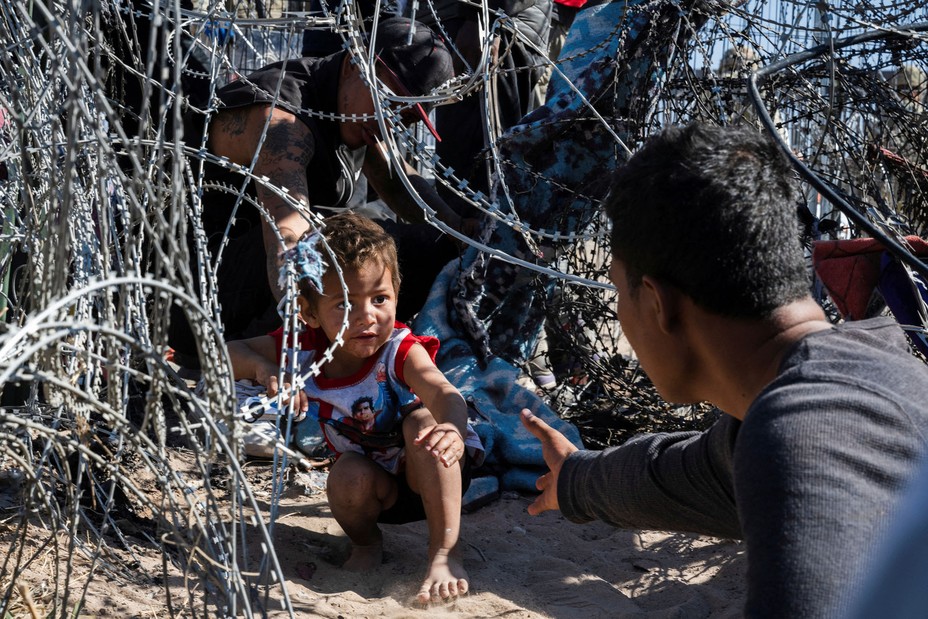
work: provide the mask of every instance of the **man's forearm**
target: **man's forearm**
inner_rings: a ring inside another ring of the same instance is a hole
[[[409,176],[412,185],[427,204],[434,209],[439,220],[455,230],[460,231],[462,218],[440,197],[431,183],[421,176],[417,174],[413,174]],[[411,195],[407,198],[412,201]],[[414,206],[419,210],[417,205]]]
[[[735,429],[729,418],[725,418],[705,433],[689,432],[640,435],[620,446],[600,451],[581,451],[574,453],[563,463],[558,480],[558,502],[564,516],[578,523],[596,519],[621,527],[682,531],[737,538],[741,536],[734,499],[731,462]]]
[[[311,227],[308,219],[301,213],[272,192],[266,189],[258,189],[258,197],[276,226],[272,226],[267,220],[262,220],[262,232],[266,256],[266,268],[269,285],[276,300],[280,300],[283,296],[283,292],[278,285],[280,269],[283,265],[282,252],[294,246]],[[279,181],[289,188],[300,185],[306,187],[305,174],[298,178]]]
[[[256,173],[265,175],[274,186],[286,188],[290,197],[305,206],[309,206],[309,190],[305,170],[313,151],[311,134],[305,125],[290,115],[272,119],[255,169]],[[258,198],[275,226],[262,219],[264,245],[267,254],[266,267],[269,285],[276,299],[282,298],[283,292],[278,285],[279,272],[282,265],[281,252],[293,246],[311,227],[308,218],[275,192],[259,183],[257,192]]]
[[[420,223],[425,221],[423,211],[397,176],[398,172],[389,168],[383,155],[374,148],[369,147],[365,160],[363,171],[368,180],[383,200],[397,216],[409,223]],[[403,163],[406,174],[415,190],[436,213],[437,217],[444,223],[455,230],[461,230],[461,218],[441,199],[430,182],[417,173],[408,163]]]

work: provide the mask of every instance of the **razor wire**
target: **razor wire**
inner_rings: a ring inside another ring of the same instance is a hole
[[[207,152],[208,124],[200,144],[182,143],[187,81],[202,79],[214,90],[271,62],[299,55],[300,40],[307,27],[339,33],[371,88],[388,155],[399,172],[404,159],[475,209],[493,226],[508,226],[547,259],[531,262],[447,228],[402,176],[429,222],[486,254],[555,281],[546,309],[546,351],[538,356],[558,380],[547,396],[554,407],[581,425],[589,445],[608,445],[638,429],[696,427],[712,419],[705,410],[674,411],[657,396],[621,341],[606,273],[608,225],[599,210],[601,187],[557,187],[590,214],[579,229],[568,226],[568,205],[551,204],[551,226],[532,226],[519,212],[510,177],[516,170],[542,183],[559,182],[506,156],[507,138],[488,126],[486,155],[495,183],[488,195],[473,189],[462,173],[444,165],[420,131],[403,123],[399,111],[416,101],[383,90],[360,36],[368,27],[352,3],[325,3],[319,15],[300,2],[38,1],[0,4],[0,310],[4,319],[0,340],[0,538],[7,553],[0,567],[0,614],[66,616],[95,608],[93,581],[102,578],[159,590],[159,614],[170,616],[295,616],[274,548],[275,503],[293,470],[292,451],[274,461],[268,509],[241,464],[242,419],[232,395],[232,375],[219,326],[215,274],[222,256],[209,255],[200,218],[204,192],[220,192],[239,207],[262,210],[242,189],[255,181],[299,209],[286,188]],[[706,1],[697,7],[706,19],[661,68],[659,93],[631,138],[620,130],[625,120],[606,90],[595,95],[572,86],[585,110],[563,131],[566,140],[583,131],[608,133],[620,161],[663,125],[697,120],[765,124],[809,171],[802,184],[809,217],[807,240],[860,236],[859,217],[890,238],[925,234],[928,223],[927,45],[918,24],[928,20],[922,3],[883,1],[848,3],[751,0],[737,5]],[[198,389],[180,376],[168,357],[167,332],[172,307],[189,316],[203,361]],[[493,106],[491,82],[498,69],[486,49],[479,63],[421,102],[440,103],[475,95]],[[529,46],[510,19],[481,4],[480,36],[487,45],[502,30]],[[591,41],[549,65],[562,80],[561,68],[599,53],[607,41]],[[238,177],[234,185],[210,184],[202,174],[202,163],[220,165]],[[138,108],[125,106],[128,90],[138,88]],[[287,288],[291,320],[296,283],[291,276]],[[324,219],[303,208],[313,227],[324,227]],[[620,21],[608,38],[628,35]],[[440,32],[442,11],[421,1],[435,15]],[[312,110],[303,114],[356,122]],[[787,62],[813,49],[803,62]],[[156,549],[156,563],[143,549]]]
[[[774,134],[805,170],[802,179],[805,242],[874,236],[877,231],[902,251],[911,266],[925,263],[913,256],[904,236],[925,236],[928,211],[928,131],[926,109],[928,53],[921,24],[928,15],[928,7],[893,3],[817,4],[749,2],[727,8],[727,14],[704,25],[665,71],[665,93],[657,102],[649,125],[640,132],[641,140],[629,144],[632,150],[661,126],[699,119],[722,124],[751,123]],[[558,383],[580,380],[585,384],[557,391],[550,397],[559,409],[597,438],[589,442],[606,446],[642,430],[701,426],[712,421],[713,415],[680,409],[684,421],[665,425],[670,407],[653,396],[635,361],[602,343],[616,341],[617,331],[610,292],[559,283],[547,310],[548,365],[557,368]],[[609,258],[607,247],[588,243],[577,250],[562,252],[563,270],[605,282]],[[921,310],[922,322],[902,327],[925,334],[928,325]],[[829,298],[819,290],[819,300],[833,313]],[[761,73],[752,99],[750,79]],[[765,128],[761,120],[765,114],[770,119]]]

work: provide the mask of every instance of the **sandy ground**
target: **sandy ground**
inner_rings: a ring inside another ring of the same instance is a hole
[[[463,556],[470,575],[471,593],[455,601],[423,608],[413,601],[425,572],[426,534],[425,522],[384,526],[385,562],[368,574],[347,573],[339,567],[348,554],[349,542],[329,512],[324,491],[324,472],[298,472],[292,468],[279,504],[273,532],[274,545],[294,616],[312,618],[491,617],[589,619],[598,617],[675,618],[738,617],[743,601],[744,551],[738,542],[689,535],[615,529],[600,522],[577,526],[554,512],[531,518],[525,511],[532,498],[511,492],[462,517]],[[60,570],[56,596],[54,565],[63,566],[74,539],[64,530],[53,531],[40,525],[29,528],[26,555],[36,554],[12,584],[8,574],[1,585],[12,600],[5,617],[61,616],[62,604],[70,617],[104,617],[139,618],[223,616],[213,607],[205,607],[196,593],[192,612],[187,591],[202,592],[204,583],[186,580],[176,561],[165,573],[161,552],[151,533],[128,519],[117,523],[132,550],[127,553],[109,536],[93,565],[81,551],[73,552],[66,601]],[[249,463],[244,471],[266,521],[273,469],[266,463]],[[281,610],[283,586],[254,589],[267,593],[252,603],[253,616],[287,617],[291,613]],[[250,570],[262,552],[253,534],[246,532]],[[17,532],[13,519],[0,520],[0,541],[9,542]],[[89,539],[87,532],[78,532],[78,539]]]
[[[286,587],[297,616],[326,618],[421,617],[595,618],[602,617],[705,618],[739,617],[743,601],[744,559],[741,545],[733,541],[664,532],[619,530],[601,523],[574,525],[555,512],[532,518],[525,510],[532,498],[508,491],[492,503],[462,516],[462,538],[465,563],[471,578],[471,593],[454,602],[422,608],[413,601],[426,567],[426,530],[424,522],[384,526],[385,562],[371,573],[355,574],[339,569],[349,551],[349,542],[329,512],[322,486],[322,474],[296,474],[281,502],[274,535],[277,556],[286,580]]]
[[[704,537],[648,531],[619,530],[600,523],[575,525],[554,512],[531,518],[525,511],[530,499],[515,493],[505,493],[500,499],[462,518],[463,553],[471,578],[471,593],[451,603],[420,609],[413,600],[425,568],[425,523],[385,526],[385,564],[371,573],[361,575],[344,572],[338,566],[347,555],[348,541],[330,515],[323,496],[307,497],[306,502],[285,510],[277,526],[278,554],[288,578],[288,589],[299,616],[332,618],[375,617],[437,617],[582,618],[609,617],[690,618],[739,616],[743,598],[744,564],[742,547],[735,542]]]

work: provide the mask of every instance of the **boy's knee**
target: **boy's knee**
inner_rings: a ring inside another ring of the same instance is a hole
[[[407,415],[403,422],[403,431],[407,450],[413,445],[413,441],[421,430],[438,423],[426,407],[420,407]]]
[[[326,490],[329,503],[334,506],[349,509],[375,501],[383,508],[389,507],[396,499],[396,482],[394,478],[371,460],[359,454],[348,453],[342,455],[332,468],[327,478]]]
[[[343,454],[332,467],[327,477],[327,493],[329,497],[350,494],[363,494],[368,492],[376,486],[378,473],[376,464],[366,458],[352,454]]]

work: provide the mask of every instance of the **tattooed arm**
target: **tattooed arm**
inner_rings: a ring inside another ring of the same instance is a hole
[[[308,208],[309,200],[306,167],[314,153],[314,143],[310,129],[292,113],[266,105],[254,105],[248,107],[227,109],[220,112],[210,130],[210,145],[216,155],[228,157],[232,162],[245,166],[251,165],[266,123],[267,129],[266,136],[254,166],[256,176],[266,176],[272,185],[287,188],[291,197]],[[257,183],[257,197],[278,227],[286,248],[291,247],[311,227],[307,219],[274,193]],[[267,255],[266,267],[269,285],[278,301],[283,295],[277,284],[280,263],[279,255],[282,249],[270,225],[262,219],[264,244]]]

